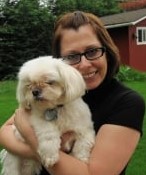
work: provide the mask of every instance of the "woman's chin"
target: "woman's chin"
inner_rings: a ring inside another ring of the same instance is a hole
[[[101,81],[96,81],[98,82],[92,82],[85,84],[87,85],[87,89],[90,90],[97,88],[101,83]]]

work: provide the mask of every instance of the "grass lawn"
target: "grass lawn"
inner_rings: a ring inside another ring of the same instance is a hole
[[[146,175],[146,165],[145,167],[146,161],[146,114],[145,112],[145,117],[143,125],[143,135],[138,146],[136,151],[132,158],[131,162],[128,167],[127,172],[127,174],[125,175]],[[130,87],[137,91],[144,97],[144,98],[146,102],[146,82],[127,82],[126,84]]]
[[[9,117],[10,117],[13,112],[14,112],[16,107],[17,107],[16,94],[16,82],[12,81],[3,81],[5,82],[0,82],[0,125]]]
[[[16,89],[16,82],[12,81],[3,81],[5,82],[0,82],[0,126],[11,116],[17,107],[17,103],[15,95]],[[146,175],[146,165],[145,167],[146,159],[146,114],[145,117],[143,128],[143,131],[144,133],[142,138],[136,150],[135,154],[134,154],[127,170],[127,174],[125,175]],[[145,91],[146,86],[146,82],[126,82],[127,85],[132,88],[138,91],[144,98],[146,101],[146,89]]]

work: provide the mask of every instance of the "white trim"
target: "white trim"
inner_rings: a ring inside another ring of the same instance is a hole
[[[141,21],[146,19],[146,16],[143,17],[134,22],[132,22],[133,24],[134,25],[140,22],[141,22]]]
[[[137,27],[136,30],[137,41],[137,45],[146,45],[146,27]],[[139,41],[139,35],[138,31],[141,30],[142,34],[141,38],[142,40],[143,41]],[[145,39],[144,36],[144,32],[145,34]]]
[[[122,24],[117,24],[109,25],[105,25],[106,28],[115,28],[127,26],[132,25],[132,23],[120,23]]]

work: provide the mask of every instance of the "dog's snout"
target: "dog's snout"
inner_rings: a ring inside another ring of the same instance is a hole
[[[36,89],[32,91],[32,93],[34,97],[38,97],[40,95],[41,91],[40,89]]]

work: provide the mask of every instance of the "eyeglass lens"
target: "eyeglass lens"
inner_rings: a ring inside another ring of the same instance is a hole
[[[105,51],[105,47],[100,47],[102,48],[94,48],[90,49],[83,53],[75,54],[71,54],[67,56],[66,56],[62,59],[69,64],[78,64],[81,60],[81,58],[83,55],[87,58],[85,59],[92,60],[96,59],[102,56]]]

